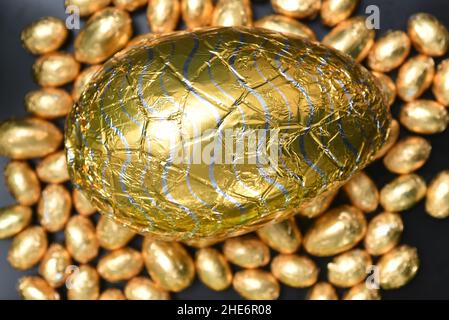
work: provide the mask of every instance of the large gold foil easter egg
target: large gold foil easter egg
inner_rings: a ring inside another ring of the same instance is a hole
[[[229,27],[169,34],[118,54],[106,63],[84,92],[68,117],[65,142],[69,169],[73,184],[83,190],[99,211],[140,232],[168,240],[222,238],[251,231],[270,221],[284,218],[296,211],[300,205],[325,191],[340,185],[360,169],[366,166],[383,144],[388,134],[390,115],[382,101],[382,96],[369,72],[348,57],[324,46],[296,37],[283,35],[266,30]]]

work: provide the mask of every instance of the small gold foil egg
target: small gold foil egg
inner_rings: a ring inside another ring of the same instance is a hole
[[[70,300],[97,300],[99,296],[100,287],[100,278],[96,270],[92,267],[88,265],[82,265],[74,270],[72,274],[69,275],[66,282],[67,290],[67,298]]]
[[[33,65],[33,75],[35,80],[40,86],[47,87],[55,87],[64,85],[74,80],[78,74],[80,69],[80,65],[71,54],[63,52],[53,52],[44,55],[38,58]]]
[[[402,245],[390,251],[381,257],[377,265],[379,269],[380,281],[380,285],[382,289],[396,289],[403,286],[413,279],[419,268],[419,258],[417,253],[417,249],[406,245]]]
[[[62,286],[65,282],[68,275],[68,269],[72,262],[69,254],[65,248],[61,245],[57,243],[52,243],[49,247],[42,260],[39,267],[39,273],[47,282],[50,286],[56,288]]]
[[[330,284],[326,282],[320,282],[316,284],[308,291],[307,298],[309,300],[338,300],[337,292],[336,291],[334,287]]]
[[[65,229],[65,236],[66,248],[75,260],[81,263],[86,263],[97,256],[99,248],[98,240],[97,240],[94,227],[91,221],[87,218],[83,216],[78,215],[72,217],[68,222]]]
[[[433,217],[438,218],[445,218],[449,216],[449,170],[445,170],[440,173],[430,182],[429,187],[427,192],[426,203],[426,212]]]
[[[340,23],[323,38],[322,43],[349,55],[358,62],[362,61],[368,54],[371,48],[374,43],[375,31],[366,27],[366,17],[358,16],[342,22]]]
[[[252,12],[250,0],[218,0],[213,12],[211,22],[212,26],[252,26]]]
[[[21,40],[24,47],[31,53],[36,55],[48,53],[56,50],[60,48],[67,38],[68,32],[63,20],[50,16],[41,18],[27,26],[21,33]]]
[[[112,219],[104,215],[102,215],[99,220],[96,227],[96,232],[97,236],[100,246],[104,248],[109,250],[113,250],[121,248],[127,245],[130,240],[135,236],[134,232],[126,227],[119,224]]]
[[[102,9],[110,4],[111,0],[65,0],[65,7],[73,6],[77,8],[80,16],[82,16],[82,17],[91,15],[93,13]]]
[[[67,163],[66,158],[65,151],[61,150],[47,156],[38,163],[36,167],[36,171],[37,175],[42,182],[51,183],[61,183],[65,182],[69,180],[69,176],[67,168]]]
[[[436,74],[434,78],[432,90],[434,95],[439,103],[447,107],[449,106],[449,59],[444,60],[438,65]]]
[[[75,58],[81,62],[91,64],[97,64],[107,59],[126,45],[132,34],[132,29],[131,18],[127,12],[116,8],[106,8],[93,15],[79,33],[75,40]]]
[[[432,148],[431,144],[424,138],[416,136],[411,136],[399,141],[396,145],[391,148],[383,159],[385,167],[391,172],[399,174],[406,174],[415,171],[423,166],[426,162],[430,155]]]
[[[39,181],[35,172],[26,161],[11,161],[6,165],[4,173],[5,179],[5,183],[12,196],[15,198],[18,203],[22,205],[27,206],[35,204],[38,200],[40,196],[41,189]]]
[[[162,36],[161,34],[153,33],[150,32],[150,33],[141,34],[134,37],[128,42],[126,47],[125,49],[120,52],[122,52],[128,48],[146,43],[158,38],[158,37]]]
[[[143,268],[143,259],[140,253],[134,249],[130,248],[121,248],[123,249],[118,249],[111,252],[106,255],[99,260],[97,267],[98,272],[101,277],[110,282],[114,282],[126,280],[130,279],[139,274]]]
[[[397,141],[399,137],[400,131],[400,126],[398,121],[394,119],[393,119],[390,124],[388,137],[387,137],[386,141],[379,151],[375,154],[375,159],[378,159],[384,156],[394,145]]]
[[[56,232],[62,230],[70,216],[72,205],[70,192],[62,185],[56,184],[50,184],[43,189],[41,198],[40,198],[37,209],[38,218],[41,225],[49,232]]]
[[[365,283],[361,283],[356,285],[350,289],[344,294],[343,299],[344,300],[380,300],[381,298],[379,291],[380,290],[368,288],[366,284]]]
[[[408,103],[400,109],[399,121],[410,131],[421,134],[433,134],[445,131],[449,123],[449,114],[446,108],[437,102],[432,100],[422,99]]]
[[[14,238],[8,253],[7,258],[12,267],[21,270],[29,269],[39,262],[45,253],[48,245],[47,236],[44,229],[39,226],[31,226],[21,232]]]
[[[176,292],[182,291],[192,283],[195,273],[195,268],[193,260],[183,246],[176,242],[167,242],[154,240],[149,237],[145,237],[142,247],[144,261],[148,272],[157,285],[166,290]]]
[[[25,97],[25,107],[27,111],[41,118],[51,119],[60,117],[65,116],[69,113],[73,105],[73,101],[71,97],[65,90],[54,88],[43,88],[43,89],[31,91]]]
[[[23,118],[21,119],[8,120],[0,124],[0,155],[19,160],[41,157],[45,156],[55,151],[61,144],[63,136],[59,128],[47,121],[35,118]]]
[[[383,212],[375,216],[368,225],[366,236],[364,242],[365,250],[371,255],[382,255],[394,248],[399,242],[404,228],[402,220],[399,214],[387,212]]]
[[[345,205],[332,209],[316,220],[313,226],[306,233],[303,241],[306,251],[315,256],[331,256],[343,252],[352,248],[364,237],[366,230],[366,220],[361,210],[351,206]]]
[[[368,56],[368,65],[372,70],[380,72],[389,72],[398,67],[402,64],[410,53],[411,45],[411,41],[405,32],[398,30],[390,31],[377,40],[371,50]]]
[[[365,250],[355,249],[336,256],[327,266],[329,282],[336,286],[345,288],[353,286],[361,282],[366,278],[368,269],[372,264],[372,260],[370,256]]]
[[[205,285],[213,290],[218,291],[225,290],[231,285],[232,281],[232,272],[230,267],[224,256],[220,252],[215,249],[211,248],[203,248],[196,251],[196,257],[195,262],[197,273],[199,278]]]
[[[241,267],[248,268],[255,268],[267,265],[270,259],[270,254],[268,246],[263,243],[262,241],[252,236],[242,236],[244,237],[239,237],[227,239],[224,243],[223,250],[225,257],[232,263]]]
[[[426,183],[421,177],[415,174],[410,174],[406,175],[403,175],[396,178],[381,189],[380,196],[380,202],[384,209],[388,211],[395,212],[408,210],[421,200],[423,199],[426,193]]]
[[[435,72],[435,65],[434,60],[430,57],[422,55],[418,55],[408,60],[400,67],[396,82],[398,96],[403,100],[408,102],[418,98],[429,88],[432,83]]]
[[[100,294],[99,300],[126,300],[126,298],[124,294],[120,289],[114,288],[108,288]]]
[[[113,5],[118,8],[121,9],[126,10],[131,12],[136,10],[144,6],[148,3],[148,0],[112,0]]]
[[[397,93],[396,86],[395,82],[387,75],[379,72],[372,72],[372,73],[376,78],[379,82],[381,91],[384,93],[385,98],[385,102],[388,107],[391,107],[394,103],[395,102]]]
[[[233,286],[236,291],[243,297],[250,300],[275,300],[279,297],[280,291],[280,286],[278,282],[271,273],[261,270],[256,269],[252,270],[245,270],[237,272],[234,277],[233,282]]]
[[[309,218],[314,218],[322,214],[329,208],[332,203],[338,192],[338,187],[328,191],[312,199],[312,200],[301,206],[298,212],[300,215]]]
[[[22,299],[27,300],[60,300],[60,296],[55,289],[52,288],[45,280],[40,277],[36,276],[26,276],[19,279],[17,289]]]
[[[280,15],[271,15],[263,17],[255,22],[254,26],[259,28],[263,28],[279,32],[298,36],[314,41],[317,39],[314,31],[308,26],[292,18]]]
[[[178,23],[180,15],[180,5],[179,0],[149,0],[146,14],[148,23],[152,33],[164,33],[174,31]]]
[[[168,292],[164,290],[159,287],[153,282],[150,279],[142,277],[135,277],[128,282],[124,290],[126,298],[130,300],[169,300],[170,296]]]
[[[291,254],[280,254],[273,259],[271,265],[271,272],[279,281],[288,286],[298,288],[302,288],[311,286],[317,282],[319,270],[314,262],[310,258],[303,256],[299,256]]]
[[[352,204],[359,209],[365,212],[370,212],[375,211],[377,207],[379,202],[379,193],[376,185],[372,179],[364,172],[359,172],[350,179],[343,187],[344,190],[348,196]]]
[[[89,200],[84,193],[84,192],[78,189],[74,188],[72,196],[73,200],[73,204],[77,212],[81,215],[88,216],[96,212],[96,208],[91,204]]]
[[[302,236],[300,231],[293,217],[280,222],[270,224],[263,227],[257,230],[258,235],[267,245],[273,249],[282,253],[292,253],[298,250],[301,244]]]
[[[418,13],[412,16],[411,16],[408,22],[408,32],[415,48],[422,53],[431,56],[441,56],[447,53],[449,46],[449,32],[445,26],[433,15],[426,13]]]
[[[212,17],[213,9],[213,0],[181,0],[181,10],[183,19],[186,24],[188,29],[193,29],[209,25]]]
[[[83,70],[78,76],[75,81],[73,85],[72,92],[72,97],[74,101],[77,101],[86,87],[93,78],[97,71],[101,69],[101,65],[93,65]]]
[[[275,12],[287,16],[300,19],[304,18],[308,18],[312,19],[316,17],[321,7],[321,0],[271,0],[271,4]]]
[[[356,8],[359,0],[323,0],[320,12],[321,20],[324,24],[331,27],[349,18]]]
[[[0,209],[0,239],[4,239],[15,235],[27,227],[30,223],[32,216],[32,210],[30,207],[19,205],[14,205],[6,207]]]

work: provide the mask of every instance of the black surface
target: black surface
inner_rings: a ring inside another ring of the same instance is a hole
[[[0,121],[15,116],[25,115],[23,97],[29,91],[38,87],[31,78],[31,67],[35,58],[26,52],[20,45],[20,32],[26,25],[40,17],[50,15],[66,19],[63,0],[0,0],[0,62],[1,66],[0,79]],[[381,292],[384,299],[449,299],[449,220],[435,220],[425,214],[422,203],[411,210],[402,213],[405,225],[405,229],[402,242],[417,247],[421,260],[421,268],[416,278],[408,285],[398,290]],[[438,17],[445,25],[449,27],[449,0],[362,0],[357,13],[364,14],[366,6],[374,4],[380,8],[380,24],[381,30],[377,32],[377,37],[389,29],[398,29],[405,30],[408,17],[413,13],[425,11],[431,13]],[[429,137],[433,147],[431,156],[425,167],[418,171],[428,182],[438,172],[449,167],[449,130],[444,133]],[[0,245],[0,299],[17,299],[16,286],[17,279],[24,274],[37,274],[36,268],[23,272],[12,269],[5,259],[11,240],[1,240]],[[192,287],[174,296],[174,298],[193,299],[238,299],[238,295],[231,289],[220,293],[209,290],[197,280]],[[386,172],[381,163],[375,163],[366,170],[374,178],[380,187],[393,178],[393,175]],[[144,10],[133,13],[135,34],[148,32]],[[253,1],[255,18],[259,18],[273,12],[268,1]],[[281,293],[281,299],[303,299],[307,290],[292,289],[284,286]],[[0,207],[15,203],[5,188],[3,175],[0,175]],[[316,20],[310,23],[320,38],[329,31]],[[321,279],[325,279],[325,264],[328,260],[320,259]],[[392,109],[395,115],[402,104],[398,101]],[[8,159],[0,158],[0,171],[4,166]],[[50,238],[60,242],[62,237],[58,235]],[[401,136],[409,134],[402,128]],[[72,31],[71,40],[76,32]],[[62,49],[71,51],[71,47]],[[340,194],[340,201],[345,201]],[[428,93],[426,97],[432,98]]]

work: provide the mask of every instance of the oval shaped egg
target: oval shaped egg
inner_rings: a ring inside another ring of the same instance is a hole
[[[444,60],[438,65],[436,74],[434,78],[433,83],[432,91],[438,102],[447,107],[449,106],[449,59]]]
[[[73,200],[73,204],[77,212],[81,215],[88,216],[96,212],[97,210],[90,202],[88,198],[86,196],[84,192],[78,189],[74,188],[72,196]]]
[[[4,239],[15,235],[24,229],[30,224],[32,216],[32,210],[30,207],[19,205],[14,205],[6,207],[0,209],[0,239]]]
[[[377,215],[369,222],[364,243],[366,251],[371,255],[380,255],[389,251],[399,243],[404,227],[401,216],[399,214],[387,212],[384,212]]]
[[[356,285],[350,289],[344,294],[343,299],[344,300],[379,300],[381,299],[380,294],[378,289],[372,289],[367,287],[366,283],[361,283]]]
[[[337,292],[336,291],[334,287],[330,284],[326,282],[320,282],[316,284],[309,290],[309,291],[307,295],[307,300],[338,300]]]
[[[298,214],[311,219],[317,217],[325,212],[330,206],[338,193],[339,188],[335,188],[332,190],[330,190],[323,193],[304,204],[299,208]]]
[[[338,287],[351,287],[361,282],[366,278],[368,268],[372,265],[372,260],[368,253],[359,249],[355,249],[336,256],[327,266],[329,282]]]
[[[411,45],[411,41],[405,32],[398,30],[390,31],[377,40],[371,50],[368,56],[368,66],[373,70],[380,72],[389,72],[398,67],[402,64],[410,53]]]
[[[263,242],[256,238],[252,236],[243,236],[245,237],[240,237],[228,239],[224,242],[223,251],[226,258],[232,263],[241,267],[246,268],[255,268],[267,265],[270,259],[270,255],[269,248]]]
[[[129,281],[126,285],[124,290],[126,298],[129,300],[170,300],[170,294],[153,283],[150,279],[142,277],[135,277]]]
[[[382,289],[396,289],[405,285],[414,278],[419,268],[420,263],[416,248],[405,245],[403,245],[390,251],[381,257],[377,265],[379,269],[380,285]]]
[[[382,73],[373,71],[372,74],[375,76],[378,81],[380,85],[380,89],[384,94],[387,107],[391,107],[394,103],[396,99],[397,92],[395,83],[389,76]]]
[[[293,217],[285,220],[281,222],[269,224],[257,230],[258,235],[267,245],[273,249],[282,253],[292,253],[298,250],[301,244],[302,236],[300,231]]]
[[[147,13],[147,20],[152,33],[164,33],[173,31],[177,26],[180,14],[180,5],[179,0],[152,0],[148,2]]]
[[[11,265],[13,267],[20,270],[25,270],[30,268],[39,262],[45,253],[47,248],[48,243],[47,236],[43,228],[39,226],[31,226],[18,234],[13,240],[7,256],[8,261]]]
[[[359,0],[323,0],[320,12],[321,20],[324,24],[331,27],[349,18],[356,8]]]
[[[271,16],[266,16],[260,19],[255,22],[254,26],[259,28],[263,28],[275,31],[293,35],[303,37],[309,40],[313,41],[317,39],[314,31],[308,26],[292,18],[280,15],[269,15]]]
[[[411,136],[400,141],[388,151],[383,160],[385,167],[391,172],[399,174],[406,174],[415,171],[423,166],[426,162],[430,155],[432,148],[431,144],[426,139],[416,136]]]
[[[400,122],[409,130],[416,133],[425,134],[433,134],[445,131],[449,123],[449,111],[440,104],[434,101],[425,99],[421,99],[408,103],[401,108],[399,118]]]
[[[418,55],[408,60],[400,67],[396,82],[398,96],[403,100],[407,102],[412,101],[418,98],[429,88],[432,83],[435,72],[435,67],[434,60],[430,57],[423,55]]]
[[[139,252],[131,248],[122,248],[111,252],[99,260],[97,267],[98,272],[101,277],[110,282],[114,282],[126,280],[130,279],[140,273],[143,267],[143,258]]]
[[[426,193],[426,183],[421,177],[415,174],[410,174],[406,175],[403,175],[396,178],[381,189],[380,196],[380,202],[384,209],[388,211],[395,212],[408,210],[421,200],[423,199]]]
[[[449,169],[441,172],[430,182],[427,193],[425,206],[426,208],[426,212],[433,217],[441,219],[449,216]]]
[[[253,300],[274,300],[278,298],[280,293],[280,286],[276,279],[268,272],[261,270],[256,269],[254,270],[245,270],[237,272],[234,277],[233,282],[233,287],[240,295],[246,299]]]
[[[32,113],[37,116],[42,118],[51,119],[60,117],[65,116],[69,113],[73,105],[73,101],[71,97],[65,90],[54,88],[42,88],[42,89],[29,92],[25,97],[25,107],[28,112]]]
[[[70,216],[72,205],[70,192],[62,185],[54,184],[50,184],[43,189],[41,197],[38,204],[37,211],[39,222],[48,232],[56,232],[62,230]]]
[[[30,166],[27,162],[23,161],[10,161],[6,166],[4,172],[5,179],[5,183],[8,189],[12,195],[18,203],[23,205],[28,206],[35,204],[39,199],[41,190],[40,183],[36,174],[34,170]]]
[[[409,18],[408,25],[408,32],[415,48],[422,53],[431,56],[441,56],[447,53],[449,46],[449,30],[434,16],[427,13],[417,13]]]
[[[67,250],[61,245],[57,243],[52,243],[49,247],[42,260],[39,267],[39,273],[47,282],[50,286],[56,288],[62,286],[65,282],[68,275],[68,269],[72,262],[71,258]]]
[[[379,202],[379,192],[374,182],[368,175],[363,172],[359,172],[359,173],[353,176],[343,187],[351,202],[354,206],[361,210],[365,212],[370,212],[375,211],[377,207]]]
[[[215,6],[212,16],[211,26],[215,26],[252,26],[252,12],[250,0],[219,0]]]
[[[75,81],[73,85],[72,92],[72,97],[74,101],[77,101],[87,86],[89,82],[94,76],[101,68],[101,66],[99,65],[93,65],[83,70],[78,76]]]
[[[88,16],[97,11],[102,9],[110,4],[111,0],[65,0],[65,7],[68,8],[72,6],[78,9],[78,13],[81,17]]]
[[[89,219],[83,216],[78,215],[72,217],[68,222],[65,229],[65,240],[67,249],[73,258],[80,263],[86,263],[96,257],[98,253],[99,247],[98,241],[96,237],[94,225]]]
[[[196,256],[195,263],[198,276],[203,283],[208,287],[216,291],[220,291],[224,290],[230,286],[232,282],[232,272],[230,267],[224,256],[219,252],[215,249],[211,248],[203,248],[196,251]]]
[[[100,287],[100,278],[97,272],[94,268],[89,265],[82,265],[76,268],[73,273],[69,275],[66,283],[67,291],[67,296],[68,300],[97,300],[99,296]]]
[[[62,150],[54,153],[47,156],[38,163],[36,167],[36,171],[37,175],[42,182],[56,184],[66,182],[70,178],[68,174],[66,157],[65,155],[65,151]]]
[[[213,9],[213,5],[214,5],[212,0],[198,0],[192,1],[186,0],[182,0],[181,5],[182,17],[186,24],[189,29],[193,29],[209,25],[212,17]]]
[[[307,257],[290,254],[280,254],[273,259],[271,265],[271,272],[279,281],[286,285],[297,288],[302,288],[311,286],[317,282],[319,270],[313,260]]]
[[[24,47],[33,54],[44,54],[59,49],[66,40],[68,33],[66,26],[63,21],[55,17],[48,16],[38,19],[26,27],[21,34],[21,40]]]
[[[316,16],[320,9],[321,5],[321,0],[297,0],[293,1],[289,0],[271,0],[271,4],[275,12],[287,16],[300,19],[304,18],[308,18],[312,19]]]
[[[293,214],[301,204],[340,184],[360,168],[368,164],[387,136],[390,117],[382,96],[369,72],[344,55],[298,37],[290,37],[265,30],[232,27],[201,30],[189,33],[175,33],[131,49],[125,55],[109,60],[75,106],[67,122],[66,141],[68,165],[73,183],[85,191],[95,207],[134,229],[164,240],[218,239],[251,231],[274,219],[281,220]],[[241,138],[254,134],[262,140],[248,149],[227,150],[226,144],[240,144]],[[262,143],[267,136],[280,143]],[[169,62],[170,67],[164,67],[162,60]],[[333,111],[328,102],[329,98],[333,105]],[[223,138],[227,131],[228,142]]]
[[[97,224],[96,228],[96,232],[97,236],[100,246],[108,250],[113,250],[118,249],[125,246],[135,235],[133,231],[126,227],[119,224],[112,219],[106,216],[101,216]]]
[[[100,300],[126,300],[126,298],[124,294],[120,289],[114,288],[108,288],[100,294],[99,299]]]
[[[63,52],[52,52],[44,55],[38,58],[33,65],[33,75],[35,80],[40,86],[47,87],[55,87],[67,84],[75,79],[78,74],[80,69],[80,65],[71,54]]]
[[[26,276],[21,278],[20,277],[18,284],[17,289],[22,299],[27,300],[60,300],[60,296],[55,289],[52,288],[45,280],[40,277],[34,276]]]

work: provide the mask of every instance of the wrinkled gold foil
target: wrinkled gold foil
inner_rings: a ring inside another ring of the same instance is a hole
[[[140,232],[168,240],[222,238],[251,231],[272,220],[286,218],[300,205],[325,191],[340,185],[360,169],[366,166],[383,144],[388,134],[390,116],[382,96],[368,71],[346,56],[324,46],[301,39],[264,30],[235,28],[213,28],[187,33],[176,33],[151,40],[109,60],[84,92],[68,117],[65,142],[69,169],[73,184],[83,189],[99,211]],[[268,136],[265,144],[258,144],[256,150],[248,146],[240,156],[245,160],[243,164],[232,158],[227,163],[223,152],[221,165],[217,160],[219,152],[212,153],[211,163],[193,163],[194,146],[222,150],[224,145],[224,133],[226,129],[232,130],[232,141],[250,130],[266,130]],[[253,159],[277,149],[279,162],[275,165],[271,162],[250,164],[248,159]],[[174,150],[181,150],[182,162],[174,164]],[[277,148],[273,131],[279,132]],[[204,134],[208,129],[215,129],[214,134]]]

